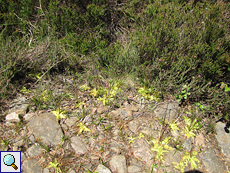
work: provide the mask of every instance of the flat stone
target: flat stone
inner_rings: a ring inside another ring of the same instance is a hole
[[[88,150],[85,143],[78,137],[74,136],[76,137],[73,137],[69,140],[71,140],[71,145],[73,149],[74,149],[76,154],[84,154],[88,152]]]
[[[203,153],[200,154],[201,158],[202,164],[207,172],[210,173],[222,173],[227,172],[226,167],[225,169],[224,163],[220,161],[220,160],[216,155],[213,149],[209,149]]]
[[[14,143],[14,146],[17,147],[22,147],[25,143],[26,142],[22,139]]]
[[[61,127],[64,132],[67,132],[69,128],[68,127],[66,124],[61,124]]]
[[[180,173],[180,171],[174,168],[174,166],[173,162],[175,162],[179,163],[181,161],[182,155],[180,151],[176,151],[175,153],[175,150],[172,150],[165,154],[164,159],[165,162],[163,163],[162,168],[163,168],[166,170],[164,171],[176,173]]]
[[[110,163],[111,168],[112,172],[123,173],[127,173],[126,159],[125,156],[121,155],[116,155],[112,157],[109,163]]]
[[[135,106],[130,106],[132,105],[128,104],[124,106],[125,108],[133,111],[134,112],[138,112],[139,108]]]
[[[20,108],[16,109],[15,107],[15,112],[19,114],[20,115],[25,115],[28,110],[29,104],[24,104],[20,105]]]
[[[62,142],[63,134],[62,130],[56,119],[56,117],[51,113],[45,113],[43,114],[38,115],[40,116],[35,116],[31,118],[27,124],[27,126],[29,133],[31,133],[45,145],[58,145]]]
[[[44,168],[43,171],[43,173],[50,173],[50,172],[48,168]]]
[[[73,117],[68,118],[65,120],[65,124],[69,126],[70,127],[74,125],[74,123],[75,125],[78,120],[79,122],[79,118],[75,116]]]
[[[155,137],[156,136],[157,136],[161,128],[161,126],[157,121],[153,121],[153,119],[152,117],[148,117],[144,116],[146,117],[141,116],[141,117],[136,118],[128,123],[127,126],[129,130],[137,135],[139,135],[141,133],[151,136]]]
[[[39,164],[39,160],[37,159],[33,159],[29,160],[25,160],[22,165],[22,172],[25,173],[41,173],[43,172]]]
[[[188,139],[186,139],[183,145],[186,150],[187,151],[191,151],[192,147],[192,143],[193,141],[191,137]]]
[[[136,112],[140,109],[134,106],[133,106],[129,108],[135,112]]]
[[[176,119],[178,112],[177,114],[177,110],[179,107],[179,103],[176,101],[171,101],[173,102],[169,102],[159,106],[159,107],[154,110],[155,113],[157,117],[162,118],[166,116],[166,118],[168,121],[172,121]]]
[[[97,170],[96,168],[95,172],[102,173],[112,173],[108,168],[101,164],[100,164],[97,166]]]
[[[14,112],[11,113],[6,116],[6,121],[10,123],[16,122],[20,122],[19,114],[18,114]]]
[[[128,169],[128,173],[141,173],[141,167],[137,166],[129,166]]]
[[[195,141],[195,142],[197,149],[200,149],[201,146],[202,148],[207,146],[205,144],[205,139],[203,135],[201,134],[200,134],[196,136]]]
[[[68,171],[68,173],[76,173],[71,167]]]
[[[24,152],[21,152],[21,161],[23,161],[27,159],[26,154],[25,156]]]
[[[25,115],[28,110],[29,104],[27,102],[25,97],[23,96],[18,96],[17,98],[12,101],[10,105],[10,109],[9,111],[10,113],[15,112],[17,114],[21,115]]]
[[[135,166],[142,167],[143,165],[143,164],[139,159],[135,158],[130,158],[129,163],[130,161],[130,165]]]
[[[30,114],[25,114],[23,117],[25,121],[27,121],[35,115],[34,113],[28,113]]]
[[[140,127],[140,123],[138,119],[133,119],[135,120],[130,121],[127,125],[130,131],[133,131],[131,132],[136,133],[138,130],[139,125]]]
[[[135,141],[133,145],[133,150],[132,150],[135,157],[139,159],[141,159],[142,162],[145,162],[146,165],[150,167],[152,166],[152,152],[148,144],[146,144],[143,140],[139,139],[135,139]]]
[[[42,150],[40,146],[33,145],[27,149],[27,153],[29,157],[33,157],[38,156],[42,153]]]
[[[34,136],[35,135],[31,135],[30,134],[29,139],[32,143],[35,143],[35,139],[36,140]]]
[[[116,110],[110,112],[110,114],[112,114],[116,117],[121,118],[123,120],[128,120],[132,118],[133,116],[133,110],[129,108],[120,108]]]
[[[230,160],[229,154],[230,152],[230,134],[228,133],[226,133],[225,128],[226,124],[222,123],[223,122],[220,122],[216,123],[215,129],[217,134],[216,136],[218,143],[221,148],[222,153]]]

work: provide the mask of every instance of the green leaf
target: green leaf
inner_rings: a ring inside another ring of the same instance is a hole
[[[20,90],[22,93],[26,93],[27,94],[31,92],[31,91],[26,89],[26,87],[24,87]]]
[[[98,94],[98,92],[95,87],[91,92],[91,96],[92,94],[95,98]]]
[[[81,86],[80,85],[80,89],[84,91],[89,90],[91,88],[86,84]]]
[[[78,128],[79,126],[78,135],[79,135],[84,131],[90,131],[88,132],[92,131],[84,125],[84,124],[80,122],[77,126]]]
[[[52,111],[52,112],[56,117],[57,121],[61,120],[59,119],[62,118],[66,118],[64,114],[62,114],[66,111],[60,111],[58,108],[56,111]]]
[[[226,86],[225,87],[225,92],[226,92],[230,91],[230,88]]]
[[[134,143],[134,140],[138,137],[130,137],[127,139],[131,139],[129,141],[129,143]]]
[[[59,167],[58,169],[59,162],[58,164],[57,160],[56,158],[53,164],[53,162],[49,162],[49,165],[46,167],[51,168],[52,166],[55,170],[55,173],[60,173],[61,171]]]
[[[187,163],[190,162],[191,166],[193,169],[197,169],[197,163],[201,163],[200,162],[196,157],[197,153],[196,151],[191,151],[191,153],[190,153],[186,151],[185,151],[184,155],[182,159],[183,161]]]
[[[138,139],[140,139],[144,137],[144,136],[141,132],[138,137]]]
[[[170,123],[169,125],[171,129],[172,129],[175,134],[176,130],[179,130],[179,128],[178,128],[176,123]]]
[[[173,162],[173,163],[175,166],[174,167],[182,172],[184,172],[185,167],[186,167],[184,163],[182,162],[176,163],[178,162]]]
[[[80,103],[76,104],[75,108],[77,108],[81,105],[85,105],[85,103],[83,102],[78,102]]]

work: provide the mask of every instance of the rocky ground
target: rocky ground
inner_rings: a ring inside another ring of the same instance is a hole
[[[180,133],[184,125],[181,119],[182,116],[191,116],[185,113],[185,108],[180,107],[177,101],[173,99],[169,99],[162,102],[155,102],[141,101],[140,97],[133,93],[127,93],[127,100],[125,96],[119,107],[104,106],[86,93],[82,92],[77,96],[83,104],[76,108],[76,102],[63,101],[62,108],[67,111],[68,116],[57,121],[56,117],[49,109],[41,110],[34,110],[28,98],[18,94],[17,98],[9,103],[9,110],[3,118],[1,122],[0,136],[2,140],[1,151],[21,151],[22,172],[26,173],[53,172],[59,172],[78,173],[85,172],[114,173],[128,173],[173,172],[182,172],[175,168],[173,162],[180,162],[186,151],[190,153],[197,151],[196,157],[201,163],[196,162],[198,166],[195,172],[214,173],[225,173],[229,172],[230,158],[230,135],[223,122],[217,122],[215,126],[216,134],[206,134],[202,129],[196,132],[196,137],[188,139]],[[171,136],[169,145],[174,149],[164,153],[162,162],[157,159],[157,152],[152,149],[154,145],[151,139],[158,139],[163,132],[163,138]],[[167,120],[171,122],[176,120],[179,129],[173,133],[169,130],[162,120]],[[191,164],[189,163],[185,168],[185,172],[192,172]]]

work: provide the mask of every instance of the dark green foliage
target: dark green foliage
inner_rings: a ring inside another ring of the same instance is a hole
[[[151,64],[159,59],[162,60],[161,68],[166,69],[171,69],[171,63],[179,57],[177,56],[183,57],[185,59],[195,58],[199,59],[198,67],[206,79],[211,79],[218,83],[220,78],[230,74],[225,70],[229,64],[226,60],[226,52],[229,52],[229,28],[230,21],[226,19],[225,8],[222,4],[216,4],[212,6],[207,2],[202,6],[194,6],[187,4],[183,6],[173,3],[164,3],[157,1],[155,3],[147,5],[143,13],[144,17],[141,26],[135,25],[140,28],[136,33],[136,37],[135,41],[138,45],[141,59],[141,63],[146,63]],[[195,71],[193,75],[197,75],[197,71]]]

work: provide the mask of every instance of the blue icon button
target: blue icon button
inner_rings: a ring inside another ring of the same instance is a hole
[[[8,166],[12,166],[16,171],[18,168],[15,164],[15,159],[13,155],[9,154],[8,154],[6,155],[5,155],[3,160],[4,164]]]
[[[0,151],[1,158],[0,163],[0,173],[13,173],[18,172],[16,173],[21,173],[21,151]]]

